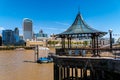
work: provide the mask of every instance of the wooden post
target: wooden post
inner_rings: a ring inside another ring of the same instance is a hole
[[[73,80],[73,66],[72,68],[72,80]]]
[[[63,39],[63,45],[65,49],[65,36]]]
[[[96,49],[97,55],[95,56],[99,56],[98,51],[99,44],[98,43],[98,36],[96,36],[97,44],[97,51]]]
[[[59,80],[62,80],[63,78],[63,76],[62,65],[58,68],[60,69],[60,73]]]
[[[54,80],[59,80],[59,70],[57,64],[54,63]]]
[[[90,69],[90,80],[93,80],[94,78],[94,71]]]
[[[84,80],[88,79],[87,78],[87,69],[82,71],[84,72],[83,75]]]
[[[56,75],[55,80],[59,80],[59,65],[56,64],[55,70],[56,68],[56,72],[55,77]]]
[[[65,67],[64,65],[64,80],[66,78],[66,74]]]
[[[81,80],[83,77],[83,72],[81,67],[80,71],[81,69]]]
[[[71,41],[71,37],[70,40],[70,48],[72,47],[71,44],[72,44]]]
[[[64,80],[67,76],[66,75],[66,67],[64,67]]]
[[[69,37],[67,38],[68,40],[68,48],[70,48],[70,44]]]
[[[70,80],[70,70],[68,65],[67,68],[67,80]]]
[[[79,68],[75,67],[75,80],[78,80],[78,69]]]
[[[35,54],[37,57],[37,61],[39,58],[39,47],[38,44],[35,48]]]
[[[63,68],[63,80],[65,77],[65,68],[63,66],[62,70]]]

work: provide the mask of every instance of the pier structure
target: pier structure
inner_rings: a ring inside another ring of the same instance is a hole
[[[100,48],[98,44],[98,39],[108,33],[106,32],[100,31],[93,28],[87,25],[83,19],[80,13],[81,12],[79,12],[76,17],[75,20],[71,26],[65,31],[55,36],[61,38],[61,42],[62,46],[61,48],[56,49],[56,54],[57,55],[53,56],[54,62],[54,80],[115,80],[112,78],[116,77],[116,79],[116,80],[120,80],[118,79],[117,78],[119,78],[118,73],[116,73],[116,71],[120,72],[119,68],[116,67],[118,62],[118,64],[120,64],[119,60],[115,60],[114,58],[106,58],[100,57],[100,55],[99,53],[103,52],[107,52],[105,51],[112,53],[110,49],[111,48]],[[72,46],[72,39],[77,39],[75,38],[82,39],[91,39],[91,46],[87,48],[86,47],[76,48]],[[89,52],[91,55],[92,53],[91,57],[85,57],[85,54]],[[112,48],[114,52],[118,51],[119,52],[120,50],[118,49],[114,49]],[[67,40],[69,42],[67,42],[68,44],[66,46],[65,41]],[[82,53],[82,57],[81,55]],[[115,73],[112,73],[113,72]]]
[[[117,60],[113,58],[99,57],[78,57],[74,56],[76,57],[70,56],[55,56],[54,59],[54,80],[119,80],[120,78],[120,60]]]

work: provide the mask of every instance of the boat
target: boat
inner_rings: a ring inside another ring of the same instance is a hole
[[[38,59],[37,62],[38,63],[48,63],[53,62],[53,59],[51,58],[46,57],[42,57]]]
[[[45,47],[39,47],[38,45],[38,57],[40,58],[37,59],[37,63],[48,63],[53,62],[53,60],[51,56],[49,54],[49,48]]]

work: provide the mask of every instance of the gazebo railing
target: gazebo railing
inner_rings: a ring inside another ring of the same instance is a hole
[[[60,48],[58,49],[56,49],[56,55],[65,56],[76,56],[87,57],[91,57],[95,55],[99,56],[100,57],[107,57],[120,58],[120,48],[111,48],[113,49],[107,48],[63,48],[65,49]]]

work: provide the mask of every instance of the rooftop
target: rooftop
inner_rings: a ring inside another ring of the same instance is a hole
[[[102,36],[108,33],[106,32],[100,31],[93,28],[88,25],[83,19],[80,13],[81,12],[79,12],[76,17],[72,25],[65,31],[57,35],[66,35],[79,34],[96,34],[96,33],[100,36]]]

